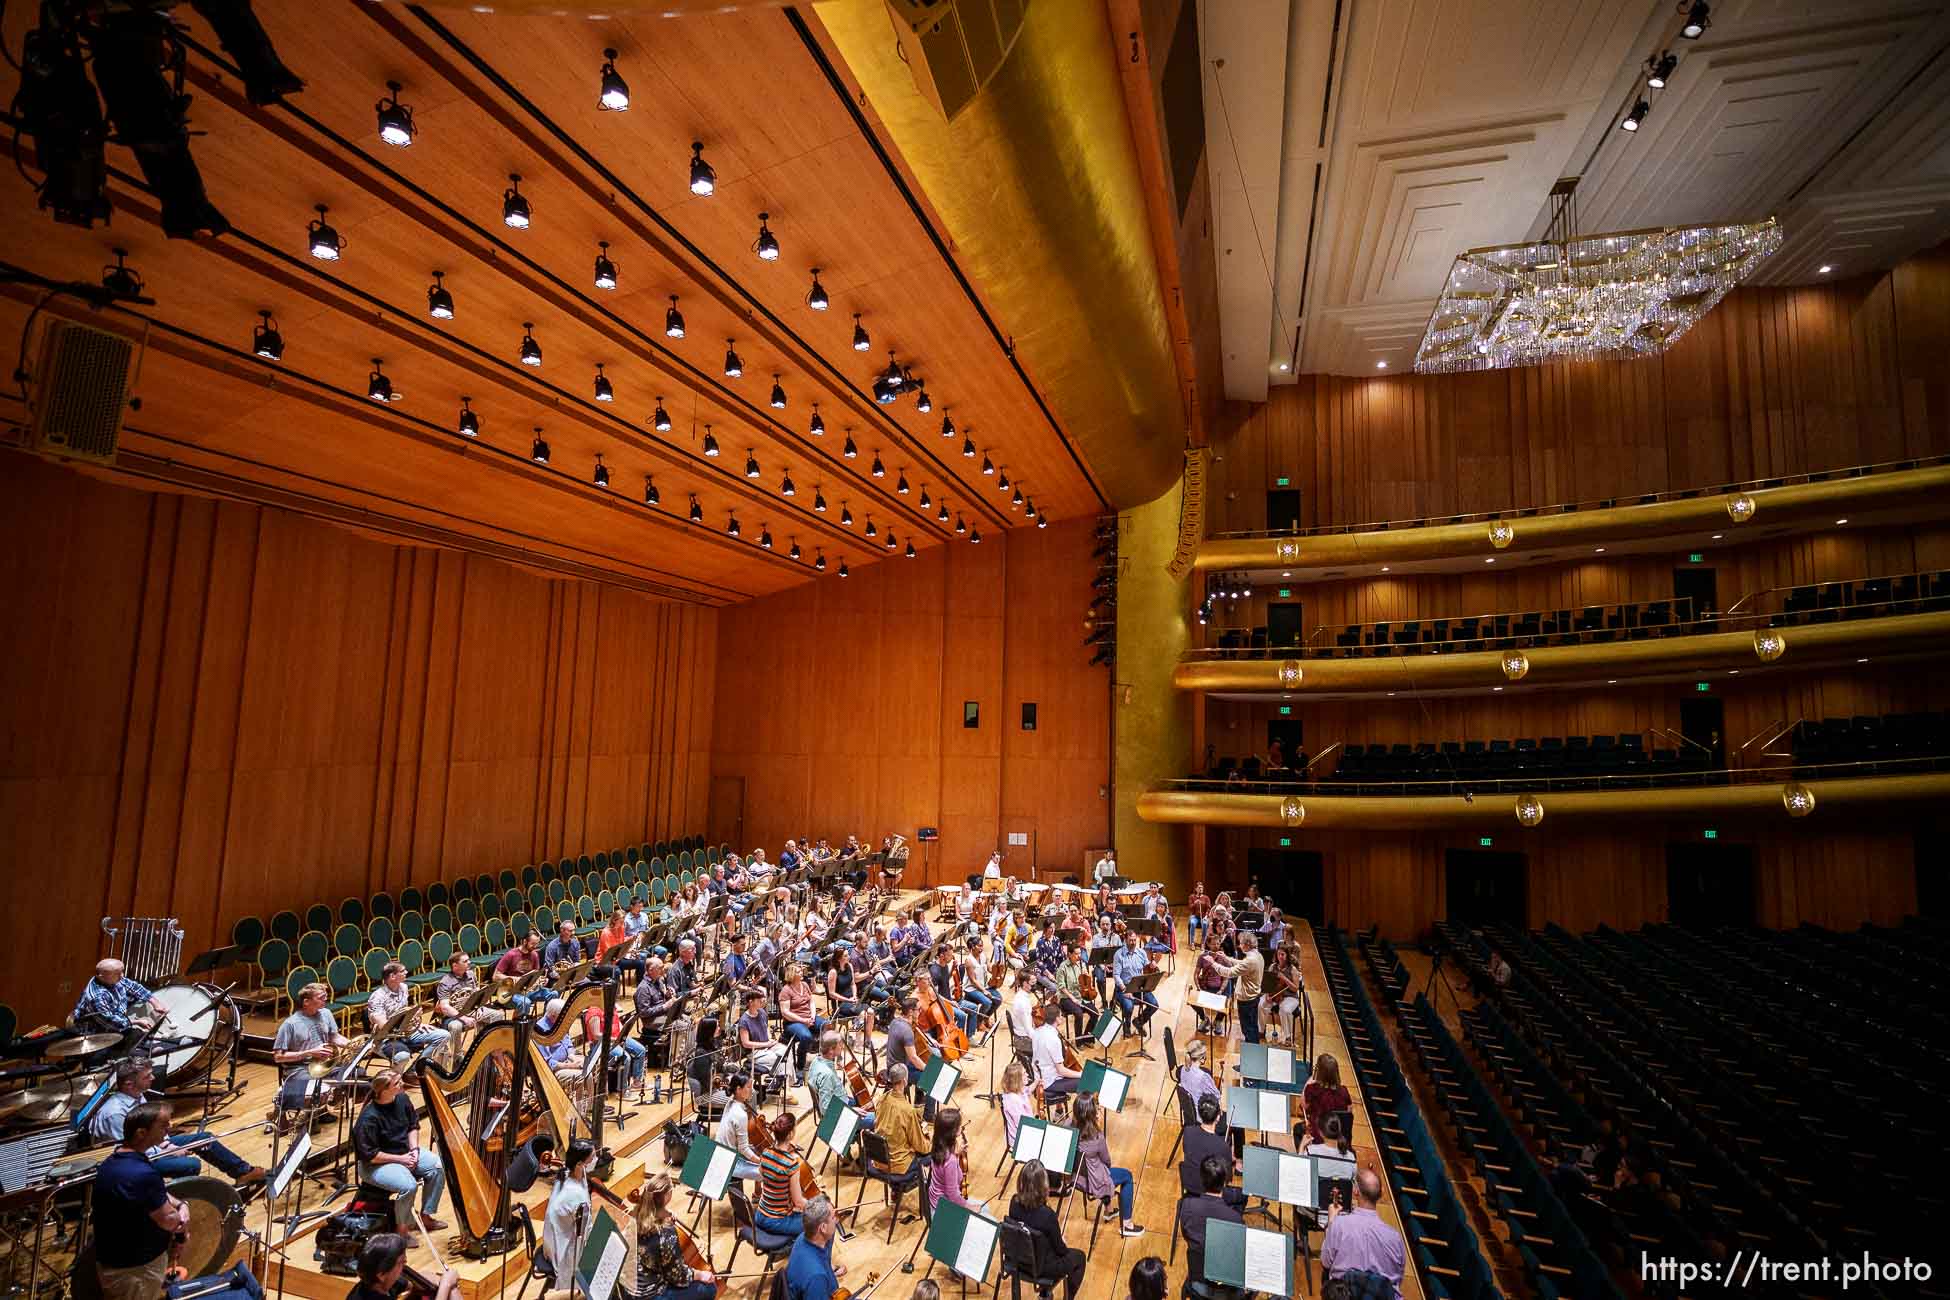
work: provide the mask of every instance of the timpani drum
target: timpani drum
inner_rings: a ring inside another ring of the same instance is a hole
[[[201,983],[172,984],[154,990],[154,999],[164,1007],[169,1019],[158,1031],[158,1037],[179,1041],[182,1045],[155,1054],[153,1060],[157,1075],[157,1087],[164,1092],[186,1093],[204,1083],[230,1056],[241,1035],[241,1017],[236,1003],[219,987]]]

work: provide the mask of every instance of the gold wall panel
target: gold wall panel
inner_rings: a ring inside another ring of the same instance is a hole
[[[1015,44],[988,85],[949,122],[921,94],[900,54],[883,0],[827,0],[814,10],[941,221],[956,254],[1116,509],[1152,502],[1180,475],[1186,428],[1142,185],[1104,5],[1077,0],[1029,4]]]
[[[1851,811],[1898,804],[1941,804],[1950,798],[1950,772],[1804,782],[1816,802],[1811,814],[1791,818],[1783,796],[1792,779],[1784,768],[1781,781],[1737,786],[1478,794],[1468,801],[1460,794],[1401,796],[1272,795],[1183,790],[1150,790],[1136,799],[1137,815],[1150,822],[1247,827],[1277,827],[1311,831],[1351,829],[1395,830],[1443,827],[1524,829],[1517,812],[1520,799],[1535,799],[1542,804],[1541,824],[1661,815],[1676,817],[1768,817],[1807,828],[1846,819]]]
[[[1195,564],[1199,571],[1284,568],[1303,578],[1302,569],[1493,556],[1504,550],[1517,554],[1558,547],[1611,544],[1719,531],[1730,545],[1750,533],[1786,524],[1800,531],[1832,525],[1835,519],[1874,512],[1941,515],[1950,499],[1950,466],[1938,466],[1746,491],[1755,508],[1745,521],[1736,523],[1728,508],[1737,493],[1503,519],[1515,536],[1501,546],[1494,544],[1490,520],[1307,536],[1208,539],[1200,548]]]
[[[1113,840],[1123,871],[1134,878],[1161,880],[1174,892],[1187,884],[1188,835],[1178,828],[1139,817],[1136,797],[1154,783],[1182,774],[1192,757],[1192,697],[1173,688],[1170,660],[1186,647],[1190,634],[1186,584],[1165,571],[1177,540],[1181,494],[1176,486],[1155,501],[1119,516],[1119,563],[1113,731],[1115,797]]]
[[[1532,646],[1518,651],[1529,666],[1514,678],[1504,669],[1505,650],[1430,654],[1385,655],[1371,658],[1203,659],[1177,663],[1172,679],[1183,691],[1258,692],[1299,696],[1407,690],[1426,691],[1489,688],[1520,678],[1525,684],[1569,683],[1764,666],[1795,668],[1845,665],[1864,655],[1950,653],[1950,613],[1934,612],[1766,629],[1786,643],[1784,652],[1768,658],[1756,644],[1756,629],[1566,646]]]

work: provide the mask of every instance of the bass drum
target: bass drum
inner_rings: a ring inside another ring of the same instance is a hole
[[[154,1054],[158,1090],[173,1093],[189,1092],[201,1085],[231,1057],[241,1035],[241,1017],[236,1004],[222,989],[206,983],[173,984],[154,990],[154,998],[165,1007],[169,1019],[156,1036],[180,1041],[183,1045]]]
[[[204,1277],[220,1268],[235,1251],[240,1238],[244,1213],[238,1194],[230,1184],[218,1179],[198,1176],[172,1180],[168,1185],[169,1192],[189,1205],[190,1222],[180,1263],[189,1278]],[[70,1275],[70,1300],[102,1300],[103,1295],[95,1262],[95,1249],[93,1241],[76,1256]]]

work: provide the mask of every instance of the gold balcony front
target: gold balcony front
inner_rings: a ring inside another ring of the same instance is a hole
[[[1950,612],[1930,612],[1770,628],[1759,617],[1734,630],[1642,639],[1462,652],[1388,654],[1355,658],[1198,658],[1179,663],[1173,674],[1178,690],[1304,697],[1361,695],[1406,690],[1421,692],[1485,690],[1517,681],[1530,685],[1658,678],[1718,671],[1817,668],[1851,664],[1863,657],[1917,657],[1950,653]]]
[[[1442,793],[1383,795],[1266,794],[1195,788],[1155,789],[1139,795],[1138,816],[1151,822],[1316,830],[1516,827],[1661,816],[1678,819],[1767,819],[1799,825],[1837,825],[1864,811],[1899,806],[1925,807],[1950,800],[1950,772],[1849,776],[1798,781],[1784,768],[1778,777],[1729,785],[1621,789],[1577,788],[1518,793],[1483,791],[1466,796],[1445,783]]]
[[[1562,560],[1566,549],[1601,545],[1620,550],[1723,534],[1726,545],[1760,534],[1805,533],[1838,526],[1838,519],[1855,525],[1904,522],[1950,515],[1950,466],[1936,465],[1634,504],[1587,508],[1573,511],[1391,528],[1366,528],[1326,534],[1209,539],[1200,545],[1194,564],[1201,571],[1280,571],[1296,580],[1316,579],[1328,570],[1502,559],[1507,563],[1526,563],[1543,552]]]

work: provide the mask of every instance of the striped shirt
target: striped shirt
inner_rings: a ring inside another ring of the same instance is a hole
[[[786,1151],[780,1144],[766,1149],[759,1157],[761,1184],[759,1212],[771,1218],[786,1218],[795,1212],[791,1193],[792,1183],[799,1177],[800,1156],[795,1152]]]

